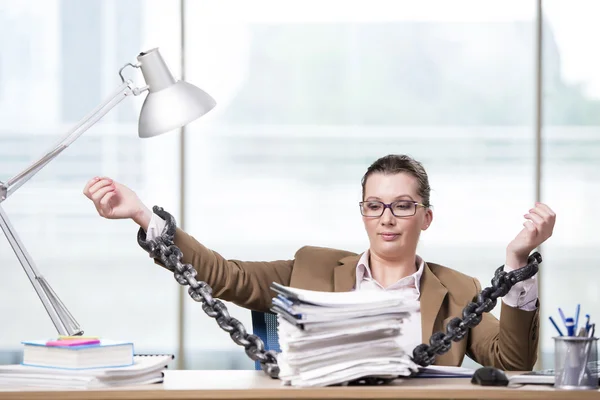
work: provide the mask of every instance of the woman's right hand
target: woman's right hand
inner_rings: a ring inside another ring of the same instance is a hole
[[[143,204],[134,191],[133,191],[126,186],[105,177],[97,177],[90,180],[85,186],[83,191],[84,195],[92,201],[99,215],[108,219],[122,219],[131,218],[146,230],[151,217],[151,211]]]

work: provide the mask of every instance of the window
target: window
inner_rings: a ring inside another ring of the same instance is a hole
[[[553,206],[558,214],[554,234],[543,249],[544,260],[541,272],[541,295],[543,299],[541,322],[544,331],[542,345],[546,364],[552,365],[554,348],[552,336],[558,335],[547,317],[552,316],[561,327],[558,307],[562,308],[567,317],[574,317],[577,304],[581,305],[579,326],[585,323],[585,314],[590,314],[593,321],[598,319],[600,299],[597,284],[600,273],[597,267],[600,262],[598,251],[600,239],[597,233],[597,225],[600,215],[597,205],[600,200],[600,83],[597,72],[600,61],[592,49],[594,44],[593,38],[598,29],[593,17],[599,6],[594,0],[582,0],[571,2],[567,5],[560,1],[544,0],[543,5],[545,22],[544,49],[546,53],[543,66],[544,87],[542,177],[542,199]],[[560,54],[560,58],[552,59],[548,57],[554,53]]]
[[[310,244],[363,252],[369,245],[359,216],[360,180],[370,162],[388,153],[404,153],[422,161],[429,174],[435,215],[432,227],[421,236],[419,255],[477,278],[485,288],[505,257],[505,247],[522,227],[522,216],[535,201],[535,108],[543,108],[542,199],[558,213],[554,236],[542,249],[541,287],[542,367],[552,367],[553,332],[547,318],[560,306],[571,315],[578,303],[593,319],[600,299],[593,285],[599,240],[595,228],[599,173],[599,107],[596,59],[592,47],[595,1],[543,1],[543,100],[535,105],[536,2],[532,0],[493,1],[307,0],[298,3],[269,0],[176,1],[58,0],[0,1],[0,120],[0,179],[8,179],[38,157],[73,124],[106,98],[119,85],[118,69],[144,50],[158,46],[176,77],[181,75],[181,44],[185,43],[185,77],[214,96],[219,107],[187,128],[183,149],[176,133],[145,140],[136,138],[136,121],[143,98],[127,99],[2,205],[39,268],[88,334],[133,340],[140,351],[175,351],[182,344],[186,356],[181,368],[224,369],[253,368],[252,360],[184,293],[184,343],[178,343],[178,286],[168,271],[156,266],[136,244],[136,226],[129,221],[105,221],[80,192],[88,178],[106,174],[132,187],[149,206],[160,205],[180,219],[180,199],[185,201],[185,229],[207,246],[232,259],[257,260],[290,259],[302,245]],[[49,336],[56,332],[6,240],[0,240],[0,316],[12,329],[0,332],[0,362],[16,362],[22,338]],[[251,329],[250,312],[229,304],[232,314]],[[181,188],[178,181],[181,149],[185,152],[185,186]]]
[[[251,260],[290,259],[302,245],[310,244],[362,252],[369,247],[358,210],[361,177],[370,163],[388,153],[406,153],[423,162],[430,176],[435,217],[431,229],[422,235],[419,253],[429,261],[440,263],[479,278],[487,286],[496,268],[504,263],[506,246],[521,228],[521,218],[534,201],[534,35],[535,3],[531,1],[482,3],[475,1],[446,2],[378,1],[305,1],[297,4],[274,1],[231,1],[209,2],[187,1],[187,78],[199,83],[215,96],[219,105],[208,124],[190,126],[186,151],[186,229],[204,244],[228,258]],[[186,301],[186,347],[192,355],[212,351],[231,352],[232,365],[246,355],[192,301]],[[250,313],[232,306],[235,317],[250,325]],[[188,364],[200,368],[207,358],[193,357]]]
[[[108,221],[97,216],[92,203],[81,194],[85,183],[96,175],[109,176],[133,188],[144,200],[157,202],[178,217],[179,184],[171,178],[178,173],[177,134],[164,135],[145,142],[137,138],[137,119],[142,99],[136,98],[124,101],[36,176],[1,204],[40,271],[88,334],[136,342],[136,351],[173,352],[177,346],[177,290],[170,273],[156,267],[136,242],[137,228],[131,221]],[[119,67],[134,61],[138,52],[157,46],[174,72],[179,76],[180,20],[178,1],[131,1],[124,5],[114,0],[64,1],[3,1],[0,16],[0,39],[3,50],[0,60],[0,173],[5,181],[39,157],[80,119],[103,101],[120,85]],[[0,362],[19,362],[22,339],[54,336],[56,332],[6,239],[0,240],[0,319],[11,328],[0,331]],[[133,80],[142,80],[138,70],[128,70]]]

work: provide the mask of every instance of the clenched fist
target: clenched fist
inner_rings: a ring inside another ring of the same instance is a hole
[[[544,242],[552,235],[556,217],[555,213],[550,207],[545,204],[537,202],[535,206],[523,217],[527,220],[523,223],[524,227],[510,243],[507,247],[507,265],[516,268],[526,265],[528,256],[533,250]]]

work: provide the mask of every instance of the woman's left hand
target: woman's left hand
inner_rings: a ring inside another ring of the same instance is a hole
[[[545,204],[536,202],[534,208],[530,209],[528,213],[523,216],[527,220],[523,223],[524,227],[510,243],[507,247],[507,264],[514,268],[519,268],[527,264],[527,259],[532,250],[533,250],[549,238],[552,234],[555,223],[556,216],[553,210]]]

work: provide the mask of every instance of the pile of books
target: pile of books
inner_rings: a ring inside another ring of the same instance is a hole
[[[23,342],[23,363],[14,365],[0,365],[0,386],[63,388],[86,389],[159,383],[164,380],[164,371],[174,357],[170,354],[136,355],[133,350],[133,343],[102,340],[95,338],[60,338],[58,339],[29,341]]]
[[[291,288],[274,283],[272,289],[279,294],[273,300],[272,311],[277,314],[279,341],[282,352],[277,356],[280,369],[280,378],[285,384],[304,387],[343,384],[362,378],[377,377],[387,379],[415,375],[420,369],[411,359],[414,344],[403,339],[404,321],[419,310],[419,302],[408,298],[400,292],[362,291],[334,293],[320,292]]]

